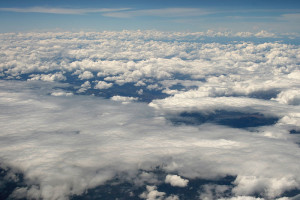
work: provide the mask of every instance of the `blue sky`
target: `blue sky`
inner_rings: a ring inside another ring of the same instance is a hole
[[[247,31],[256,32],[262,30],[266,30],[272,32],[289,33],[293,32],[300,33],[300,1],[296,0],[289,0],[281,1],[277,0],[269,1],[247,0],[243,1],[233,0],[201,0],[195,1],[187,0],[183,1],[173,0],[153,0],[149,1],[137,0],[125,1],[118,0],[104,1],[86,0],[82,1],[78,0],[67,0],[63,1],[55,0],[30,0],[26,1],[20,0],[2,0],[0,3],[0,32],[31,31],[51,31],[55,30],[84,31],[121,30],[152,29],[166,31],[204,31],[210,29],[220,31]]]

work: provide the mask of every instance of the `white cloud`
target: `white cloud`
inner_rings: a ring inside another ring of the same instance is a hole
[[[97,84],[97,86],[96,84],[94,88],[97,89],[107,89],[113,86],[113,84],[112,83],[108,83],[104,81],[99,81]]]
[[[272,99],[275,100],[283,104],[296,105],[300,105],[300,90],[298,89],[289,89],[291,90],[287,90],[280,92],[277,96],[277,98]]]
[[[69,92],[61,91],[54,91],[56,92],[52,92],[51,95],[54,96],[73,96],[73,93]]]
[[[284,191],[294,188],[299,188],[300,179],[299,174],[299,161],[295,157],[300,156],[299,147],[294,142],[292,136],[281,137],[274,139],[264,136],[263,129],[256,132],[207,124],[200,127],[179,126],[175,127],[165,122],[161,115],[143,103],[121,104],[89,96],[74,96],[70,98],[55,98],[47,95],[52,89],[39,88],[39,83],[32,87],[21,82],[9,83],[1,80],[0,90],[1,128],[7,132],[2,132],[0,143],[0,154],[1,162],[24,173],[26,180],[33,180],[40,186],[34,195],[40,195],[45,199],[64,198],[71,194],[80,194],[88,188],[94,187],[114,177],[116,173],[128,171],[133,173],[139,169],[148,170],[157,165],[165,166],[163,169],[170,173],[176,171],[183,176],[189,178],[198,177],[208,179],[223,176],[227,174],[238,175],[238,179],[234,182],[236,194],[248,196],[260,191],[263,196],[271,198],[278,196]],[[169,176],[170,182],[187,182],[179,177]],[[271,131],[285,131],[284,127],[278,126]],[[242,177],[251,176],[252,182],[246,181]],[[282,162],[290,164],[282,166]]]
[[[77,91],[80,93],[82,93],[91,88],[91,85],[89,81],[85,81],[81,86],[79,90]]]
[[[300,123],[299,90],[299,46],[280,43],[255,43],[251,42],[207,43],[199,42],[202,37],[230,37],[235,34],[211,31],[195,33],[164,32],[154,31],[131,31],[111,32],[106,31],[99,33],[88,32],[72,33],[20,33],[0,34],[0,72],[3,79],[0,83],[0,126],[3,131],[0,135],[0,162],[23,173],[29,185],[15,190],[14,195],[26,195],[26,198],[62,199],[102,184],[119,174],[124,172],[139,185],[146,184],[155,185],[161,183],[150,170],[160,165],[167,173],[172,174],[176,172],[187,180],[195,178],[214,179],[228,175],[237,176],[233,186],[236,198],[249,198],[258,193],[267,199],[274,199],[281,196],[284,191],[300,187],[299,158],[300,154],[296,134],[290,135],[289,130],[299,130]],[[173,126],[166,118],[185,112],[214,113],[220,110],[233,111],[253,114],[257,113],[280,118],[276,124],[250,129],[240,129],[206,123],[200,126]],[[120,85],[128,83],[133,84],[135,95],[148,95],[148,89],[157,88],[171,95],[167,98],[153,101],[149,104],[134,102],[139,97],[124,97],[116,95],[109,100],[88,96],[76,95],[68,97],[70,88],[83,93],[92,87],[111,89],[114,83]],[[223,187],[207,186],[205,194],[207,196],[218,190],[220,195]],[[255,36],[256,33],[239,33],[240,37]],[[157,198],[177,198],[176,196],[156,195]],[[149,174],[138,175],[139,168],[145,170]],[[36,81],[7,81],[18,78]],[[151,191],[161,194],[156,188],[145,193],[145,198]],[[70,80],[70,84],[62,85],[57,82]],[[79,88],[76,84],[81,83],[81,79],[87,80]],[[262,32],[257,37],[272,35]],[[134,101],[125,105],[121,102]],[[87,81],[94,77],[93,82]]]
[[[147,191],[141,194],[139,197],[143,199],[150,200],[163,200],[165,195],[165,194],[166,193],[157,191],[157,187],[155,186],[148,186],[146,187]]]
[[[52,82],[55,81],[62,81],[66,80],[66,77],[60,72],[58,72],[54,74],[41,74],[31,75],[32,78],[28,80],[33,81],[37,80],[48,81]]]
[[[137,101],[139,99],[137,97],[133,97],[119,96],[118,95],[116,96],[111,97],[111,100],[115,101],[119,101],[124,103],[128,103],[133,101]]]
[[[189,181],[180,177],[181,176],[175,175],[167,175],[165,179],[165,183],[168,183],[173,186],[181,187],[185,187],[187,186]]]
[[[85,71],[81,74],[79,74],[78,78],[81,80],[90,79],[94,77],[93,73],[92,73],[89,71]]]
[[[257,198],[249,196],[236,196],[238,197],[226,198],[222,198],[218,200],[265,200],[262,198]]]
[[[148,190],[139,195],[140,198],[148,200],[179,200],[179,197],[176,195],[171,195],[167,197],[166,196],[165,198],[166,194],[165,192],[160,192],[158,191],[156,186],[151,186],[147,185],[146,188]]]
[[[268,31],[263,31],[256,33],[255,36],[260,38],[271,37],[271,38],[275,37],[275,34],[267,32]]]
[[[237,32],[235,35],[235,36],[240,37],[253,37],[253,33],[249,32]]]

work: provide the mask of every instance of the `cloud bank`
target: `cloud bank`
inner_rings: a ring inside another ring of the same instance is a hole
[[[144,190],[131,195],[144,199],[179,199],[183,197],[178,194],[168,193],[163,187],[173,187],[172,191],[190,190],[196,180],[221,180],[228,176],[233,176],[233,181],[229,184],[217,182],[203,184],[197,188],[199,197],[214,199],[266,199],[287,198],[289,192],[300,191],[299,150],[300,111],[299,98],[299,72],[300,50],[299,45],[280,42],[255,42],[250,40],[252,36],[260,37],[264,34],[273,37],[264,32],[241,34],[240,38],[247,38],[251,34],[249,41],[210,42],[209,38],[234,37],[227,33],[218,33],[209,31],[205,33],[168,33],[153,31],[122,31],[124,32],[78,33],[34,33],[0,34],[1,43],[0,64],[0,124],[2,131],[0,135],[0,161],[2,169],[10,169],[12,174],[20,173],[24,175],[24,185],[15,188],[10,197],[19,198],[67,199],[120,177]],[[154,173],[157,168],[163,172],[160,176]],[[174,123],[174,119],[181,123]]]

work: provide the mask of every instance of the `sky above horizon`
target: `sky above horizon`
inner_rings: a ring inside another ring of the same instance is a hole
[[[0,2],[0,32],[45,31],[92,31],[115,30],[135,30],[139,29],[144,30],[179,31],[204,31],[210,29],[218,31],[232,31],[236,32],[243,31],[258,32],[262,30],[281,33],[300,33],[300,2],[296,0],[279,1],[279,0],[268,1],[248,0],[244,1],[230,0],[194,1],[190,0],[184,1],[172,1],[168,0],[162,1],[155,0],[147,1],[139,1],[135,0],[125,1],[118,0],[108,1],[97,1],[89,0],[83,1],[77,0],[73,1],[67,0],[64,1],[52,0],[39,1],[35,0],[23,1],[19,0],[11,1],[5,0]]]

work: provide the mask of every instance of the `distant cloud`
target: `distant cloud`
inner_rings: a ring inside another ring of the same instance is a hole
[[[270,37],[268,38],[273,37],[274,39],[275,35],[275,34],[267,32],[268,31],[262,31],[254,35],[257,37],[261,38],[265,38]]]
[[[279,17],[279,19],[284,20],[291,21],[295,21],[299,22],[300,20],[300,13],[291,13],[287,14],[284,14]]]
[[[71,8],[63,8],[45,7],[30,7],[28,8],[0,8],[0,11],[18,12],[29,13],[41,13],[60,14],[78,14],[97,13],[112,12],[128,10],[128,8],[116,8],[118,9],[102,8],[98,9],[90,8],[77,9]]]
[[[104,13],[103,16],[121,18],[127,18],[141,16],[147,16],[166,17],[185,17],[200,16],[210,14],[214,12],[208,10],[197,8],[164,8],[162,9],[150,9],[138,10],[128,11],[110,12]]]

